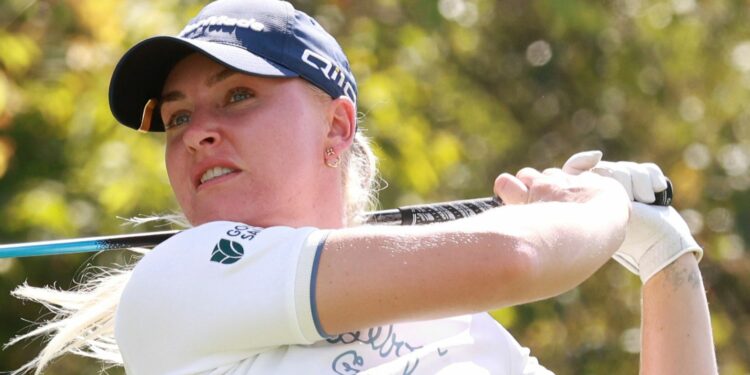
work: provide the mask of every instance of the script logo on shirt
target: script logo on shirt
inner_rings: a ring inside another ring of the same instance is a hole
[[[356,374],[367,369],[371,369],[373,364],[368,362],[375,356],[391,361],[392,366],[386,371],[381,373],[408,375],[414,374],[420,363],[420,357],[408,357],[409,354],[424,347],[420,345],[416,345],[398,337],[394,325],[389,325],[339,335],[325,340],[331,344],[341,344],[348,345],[347,350],[336,357],[330,366],[336,374],[343,375]],[[448,353],[448,349],[437,348],[438,356],[443,357]],[[389,371],[394,369],[399,370],[394,372]]]

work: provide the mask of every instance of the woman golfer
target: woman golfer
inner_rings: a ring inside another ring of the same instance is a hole
[[[50,359],[66,351],[82,352],[123,365],[128,374],[546,374],[550,373],[487,314],[488,310],[552,297],[577,286],[613,256],[643,279],[642,373],[658,374],[715,373],[716,369],[707,308],[697,263],[702,251],[675,210],[630,202],[628,191],[638,200],[653,199],[654,191],[664,187],[663,176],[646,165],[599,162],[598,153],[575,154],[562,171],[523,169],[515,175],[503,174],[496,179],[493,191],[508,204],[468,219],[419,227],[356,226],[357,220],[370,203],[375,162],[367,142],[356,122],[357,85],[341,47],[316,21],[285,2],[273,0],[220,0],[205,7],[176,37],[161,36],[145,40],[128,51],[116,67],[110,87],[110,105],[115,116],[122,124],[144,131],[163,131],[166,139],[166,162],[170,183],[187,220],[194,226],[148,252],[133,269],[101,280],[99,300],[80,308],[48,330],[56,335],[45,352],[29,365],[42,369]]]

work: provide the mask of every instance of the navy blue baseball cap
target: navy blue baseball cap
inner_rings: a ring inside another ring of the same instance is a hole
[[[310,82],[334,98],[347,97],[356,105],[357,99],[357,86],[348,61],[338,42],[311,17],[295,8],[288,2],[277,0],[219,0],[205,6],[177,36],[158,36],[147,39],[133,46],[121,59],[115,69],[110,83],[109,96],[110,108],[116,119],[126,126],[143,131],[164,131],[164,125],[157,109],[163,86],[170,71],[182,59],[193,52],[199,52],[232,69],[254,75],[269,77],[300,77]]]

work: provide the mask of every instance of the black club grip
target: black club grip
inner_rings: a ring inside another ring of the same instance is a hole
[[[497,197],[488,197],[473,199],[444,202],[429,204],[408,206],[387,210],[371,212],[365,218],[364,223],[369,224],[408,225],[420,225],[455,220],[476,215],[494,207],[498,207],[504,203]],[[655,194],[656,198],[653,205],[663,206],[667,206],[671,205],[673,197],[673,189],[671,181],[667,180],[667,188],[663,191],[659,192]]]

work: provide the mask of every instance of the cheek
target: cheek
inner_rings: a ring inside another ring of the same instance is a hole
[[[311,128],[322,125],[313,124],[309,121],[300,121],[301,115],[287,114],[283,116],[274,116],[273,121],[262,122],[271,126],[249,130],[237,138],[235,147],[241,152],[245,152],[247,157],[256,162],[260,162],[282,170],[289,168],[296,169],[311,161],[318,153],[320,138]]]
[[[188,189],[188,185],[190,181],[189,176],[185,176],[188,170],[178,152],[168,145],[167,145],[165,153],[165,163],[170,184],[178,200],[182,205],[183,200]]]
[[[283,133],[278,141],[283,143],[290,153],[299,158],[308,159],[322,157],[324,131],[325,129],[325,121],[320,114],[314,111],[305,111],[301,109],[297,109],[298,111],[292,116],[287,117]]]
[[[314,168],[323,157],[318,151],[322,146],[318,146],[318,141],[310,135],[299,132],[293,132],[279,140],[276,144],[274,153],[276,156],[275,164],[283,167],[277,169],[291,173],[301,173],[310,172],[310,169]]]
[[[167,171],[170,180],[170,184],[175,182],[174,175],[175,171],[180,170],[176,166],[176,158],[175,154],[172,150],[172,147],[168,144],[166,147],[164,158]]]

